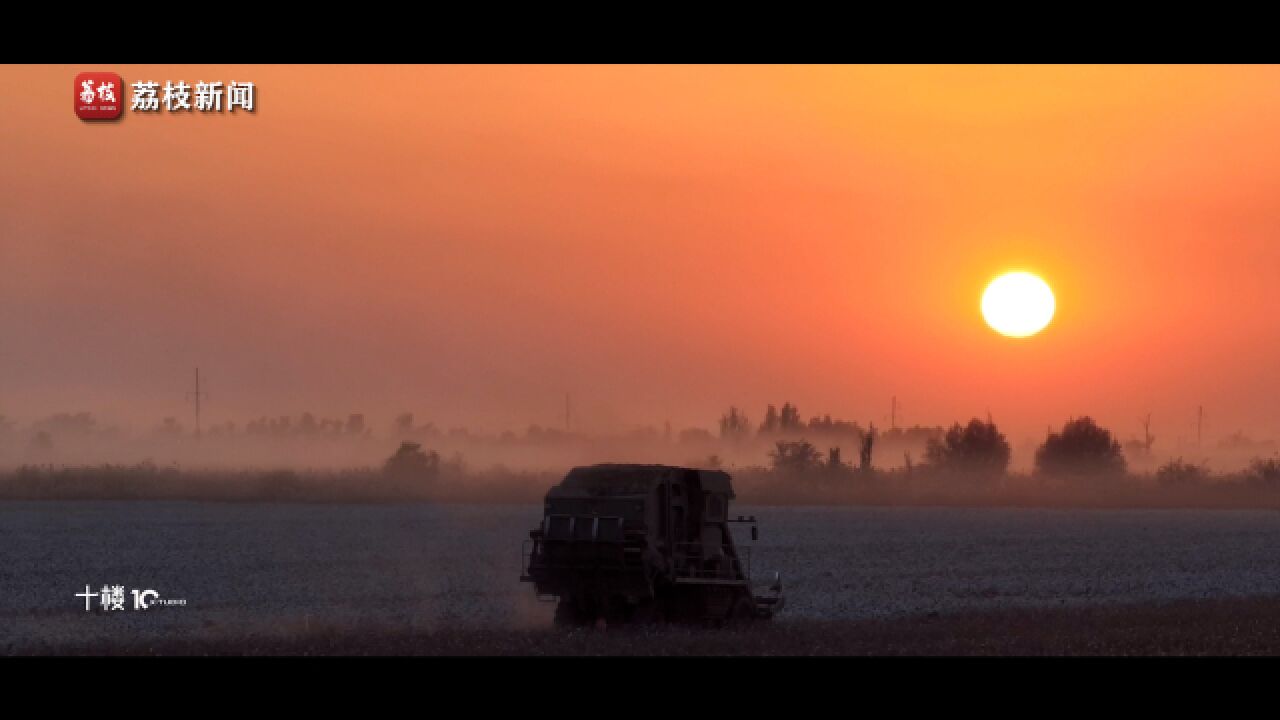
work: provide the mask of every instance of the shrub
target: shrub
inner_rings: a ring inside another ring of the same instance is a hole
[[[420,443],[410,442],[402,442],[399,448],[385,463],[383,469],[383,475],[394,482],[412,484],[435,481],[440,470],[440,456],[434,451],[424,453]]]
[[[1035,464],[1037,472],[1046,475],[1087,477],[1112,477],[1123,475],[1126,469],[1126,463],[1119,443],[1115,440],[1110,431],[1098,425],[1088,416],[1067,421],[1061,432],[1050,432],[1045,441],[1036,451]]]
[[[928,464],[934,468],[974,475],[1000,476],[1006,473],[1011,456],[1010,444],[994,423],[974,418],[965,426],[955,423],[941,439],[930,438],[927,443],[925,457]]]
[[[806,441],[777,441],[774,449],[769,454],[775,472],[794,474],[802,474],[815,469],[822,464],[822,456],[815,446]]]
[[[1257,458],[1252,461],[1245,474],[1246,482],[1250,485],[1257,487],[1272,488],[1280,487],[1280,459],[1272,458],[1265,459]]]
[[[1163,465],[1156,471],[1156,481],[1163,487],[1182,487],[1203,484],[1208,478],[1209,474],[1207,469],[1203,466],[1183,462],[1180,457]]]

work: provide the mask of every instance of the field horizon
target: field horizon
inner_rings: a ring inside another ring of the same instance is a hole
[[[1256,473],[1204,474],[1165,483],[1157,473],[1132,473],[1110,476],[1038,476],[1032,473],[1010,473],[990,476],[913,470],[792,473],[764,467],[718,468],[729,472],[740,504],[788,506],[887,506],[1205,509],[1280,509],[1280,482],[1272,476],[1274,465],[1264,465]],[[449,468],[429,477],[398,477],[381,468],[354,468],[335,470],[272,467],[231,470],[186,470],[143,464],[130,466],[25,466],[0,474],[0,501],[79,501],[88,500],[217,502],[541,504],[544,494],[562,479],[564,471],[471,470],[461,466]]]

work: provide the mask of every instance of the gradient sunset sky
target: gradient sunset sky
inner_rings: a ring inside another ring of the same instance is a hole
[[[28,421],[56,411],[87,411],[146,430],[167,414],[185,418],[192,371],[198,364],[208,383],[207,423],[309,411],[328,416],[364,411],[379,429],[396,413],[488,431],[560,424],[567,391],[580,422],[611,431],[641,424],[712,427],[722,410],[736,403],[757,422],[767,401],[884,427],[895,394],[907,424],[944,424],[990,413],[1012,436],[1035,435],[1073,415],[1091,414],[1127,438],[1147,411],[1159,437],[1195,436],[1195,406],[1204,404],[1211,434],[1280,435],[1280,67],[551,67],[11,66],[0,68],[0,186],[0,414]],[[72,113],[73,79],[82,70],[112,70],[130,81],[252,81],[258,85],[257,112],[213,115],[128,112],[118,123],[85,123]],[[1041,335],[1014,341],[988,329],[978,309],[982,288],[1011,268],[1037,272],[1057,293],[1057,315]]]

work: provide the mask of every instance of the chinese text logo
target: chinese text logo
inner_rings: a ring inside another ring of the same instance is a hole
[[[122,99],[123,88],[120,76],[114,73],[104,72],[83,72],[76,76],[74,88],[75,92],[74,105],[77,117],[83,120],[111,120],[119,117],[123,108]]]
[[[76,593],[76,597],[84,598],[86,613],[92,610],[93,601],[97,599],[100,609],[105,612],[125,610],[126,597],[124,585],[103,585],[100,590],[94,591],[86,584],[84,592]],[[159,593],[152,589],[141,590],[132,588],[132,610],[145,610],[156,605],[170,606],[175,605],[186,605],[186,599],[161,598]]]
[[[129,88],[132,92],[129,108],[132,112],[145,113],[215,113],[243,111],[254,113],[256,86],[253,82],[196,81],[193,85],[181,80],[175,82],[167,80],[162,84],[151,80],[132,82]],[[114,73],[98,72],[84,72],[75,77],[75,108],[77,117],[86,120],[113,120],[120,117],[124,106],[125,85],[120,76]]]

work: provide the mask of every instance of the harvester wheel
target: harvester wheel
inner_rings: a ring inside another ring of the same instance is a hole
[[[665,622],[665,615],[661,606],[655,601],[651,601],[641,604],[634,609],[631,619],[634,624],[639,625],[658,625]]]
[[[748,625],[754,620],[756,615],[755,608],[755,603],[749,598],[742,597],[735,601],[732,606],[728,617],[729,625],[736,627],[742,627]]]
[[[554,618],[554,626],[568,628],[581,626],[583,623],[581,615],[573,602],[567,599],[561,599],[557,605]]]

